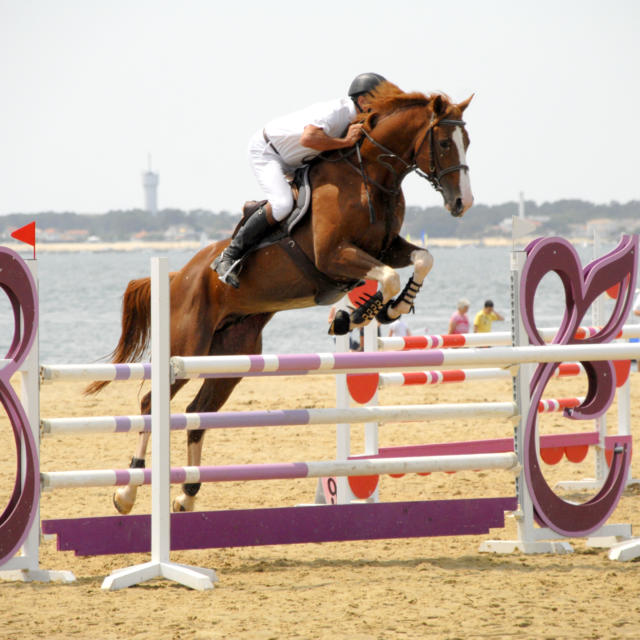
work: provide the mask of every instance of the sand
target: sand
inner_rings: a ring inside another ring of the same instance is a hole
[[[57,552],[54,540],[46,540],[41,547],[41,567],[73,571],[78,581],[67,585],[39,583],[0,583],[0,639],[53,638],[209,639],[214,638],[270,639],[507,638],[640,638],[640,564],[610,562],[606,550],[588,547],[583,539],[571,541],[576,552],[566,555],[493,555],[477,551],[483,539],[514,539],[514,519],[507,516],[506,527],[481,536],[298,545],[178,552],[171,554],[174,561],[215,569],[220,581],[212,591],[197,592],[161,579],[117,592],[101,591],[102,579],[113,570],[149,560],[148,554],[78,558],[70,552]],[[331,426],[222,430],[206,434],[204,464],[333,459],[335,452],[335,429]],[[513,495],[513,476],[505,470],[380,479],[382,500],[409,500]],[[333,377],[244,379],[227,406],[233,409],[328,407],[334,403],[335,391]],[[125,467],[133,453],[136,436],[128,433],[101,436],[45,437],[42,443],[42,470]],[[96,398],[83,397],[80,383],[43,384],[41,396],[42,417],[135,414],[140,393],[139,383],[114,383]],[[312,501],[315,490],[314,479],[206,485],[198,496],[198,510],[258,506],[288,506]],[[433,442],[507,436],[513,432],[509,421],[468,419],[459,421],[385,425],[381,431],[381,445]],[[510,400],[510,383],[500,381],[382,390],[381,404]],[[113,514],[110,489],[65,489],[42,496],[42,518],[49,518]],[[6,503],[14,473],[14,447],[6,420],[0,423],[0,503]],[[544,469],[549,481],[593,476],[594,462],[591,453],[581,465],[564,462]],[[611,521],[640,525],[640,492],[628,488]],[[540,423],[542,433],[589,430],[589,426],[571,423],[557,415],[545,415]],[[584,395],[584,379],[554,381],[549,397]],[[632,421],[640,422],[640,373],[632,377]],[[172,434],[173,464],[185,464],[184,433]],[[192,381],[174,401],[174,410],[182,411],[197,387]],[[135,513],[149,512],[150,487],[141,488]],[[362,450],[362,425],[353,427],[353,451]],[[609,416],[610,430],[616,431],[615,406]],[[634,477],[640,476],[640,461],[633,461]]]

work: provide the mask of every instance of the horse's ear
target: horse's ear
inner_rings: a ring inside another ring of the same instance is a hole
[[[471,94],[466,100],[462,102],[457,105],[462,113],[463,112],[468,106],[473,98],[475,94]]]
[[[443,97],[444,96],[437,94],[433,101],[433,108],[434,114],[438,117],[442,116],[445,112],[447,107],[446,102]]]

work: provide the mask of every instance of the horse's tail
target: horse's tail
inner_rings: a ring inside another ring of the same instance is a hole
[[[124,293],[122,307],[122,331],[118,344],[110,355],[111,362],[118,363],[133,362],[140,359],[147,349],[150,337],[150,301],[151,281],[149,277],[130,281]],[[108,385],[110,381],[94,381],[85,388],[85,394],[95,394]]]

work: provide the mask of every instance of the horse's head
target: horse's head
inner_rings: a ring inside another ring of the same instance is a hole
[[[443,196],[445,206],[455,218],[461,216],[473,205],[473,199],[466,161],[466,153],[469,143],[469,139],[462,116],[473,96],[458,104],[450,103],[446,96],[436,95],[429,102],[427,125],[423,135],[418,136],[414,153],[415,163],[422,173]]]

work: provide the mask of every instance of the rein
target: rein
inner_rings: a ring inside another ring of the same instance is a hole
[[[414,172],[420,177],[427,180],[439,192],[443,191],[440,179],[444,176],[454,172],[469,169],[468,165],[460,164],[444,168],[440,168],[433,133],[435,126],[439,125],[464,126],[465,122],[461,120],[448,119],[436,120],[432,117],[431,121],[427,126],[424,136],[421,142],[413,153],[412,161],[408,162],[401,156],[377,141],[370,133],[363,129],[364,136],[375,146],[385,153],[377,155],[376,161],[384,166],[395,175],[398,186],[394,189],[390,189],[372,180],[366,173],[360,150],[362,140],[354,147],[358,158],[359,168],[350,161],[347,156],[342,156],[344,160],[361,174],[367,195],[371,224],[375,223],[375,215],[370,194],[369,184],[373,184],[384,192],[393,195],[399,193],[401,181],[410,173]],[[428,172],[424,172],[417,164],[416,159],[427,141],[430,147],[430,164]],[[404,165],[403,169],[400,173],[385,159],[398,160]]]

